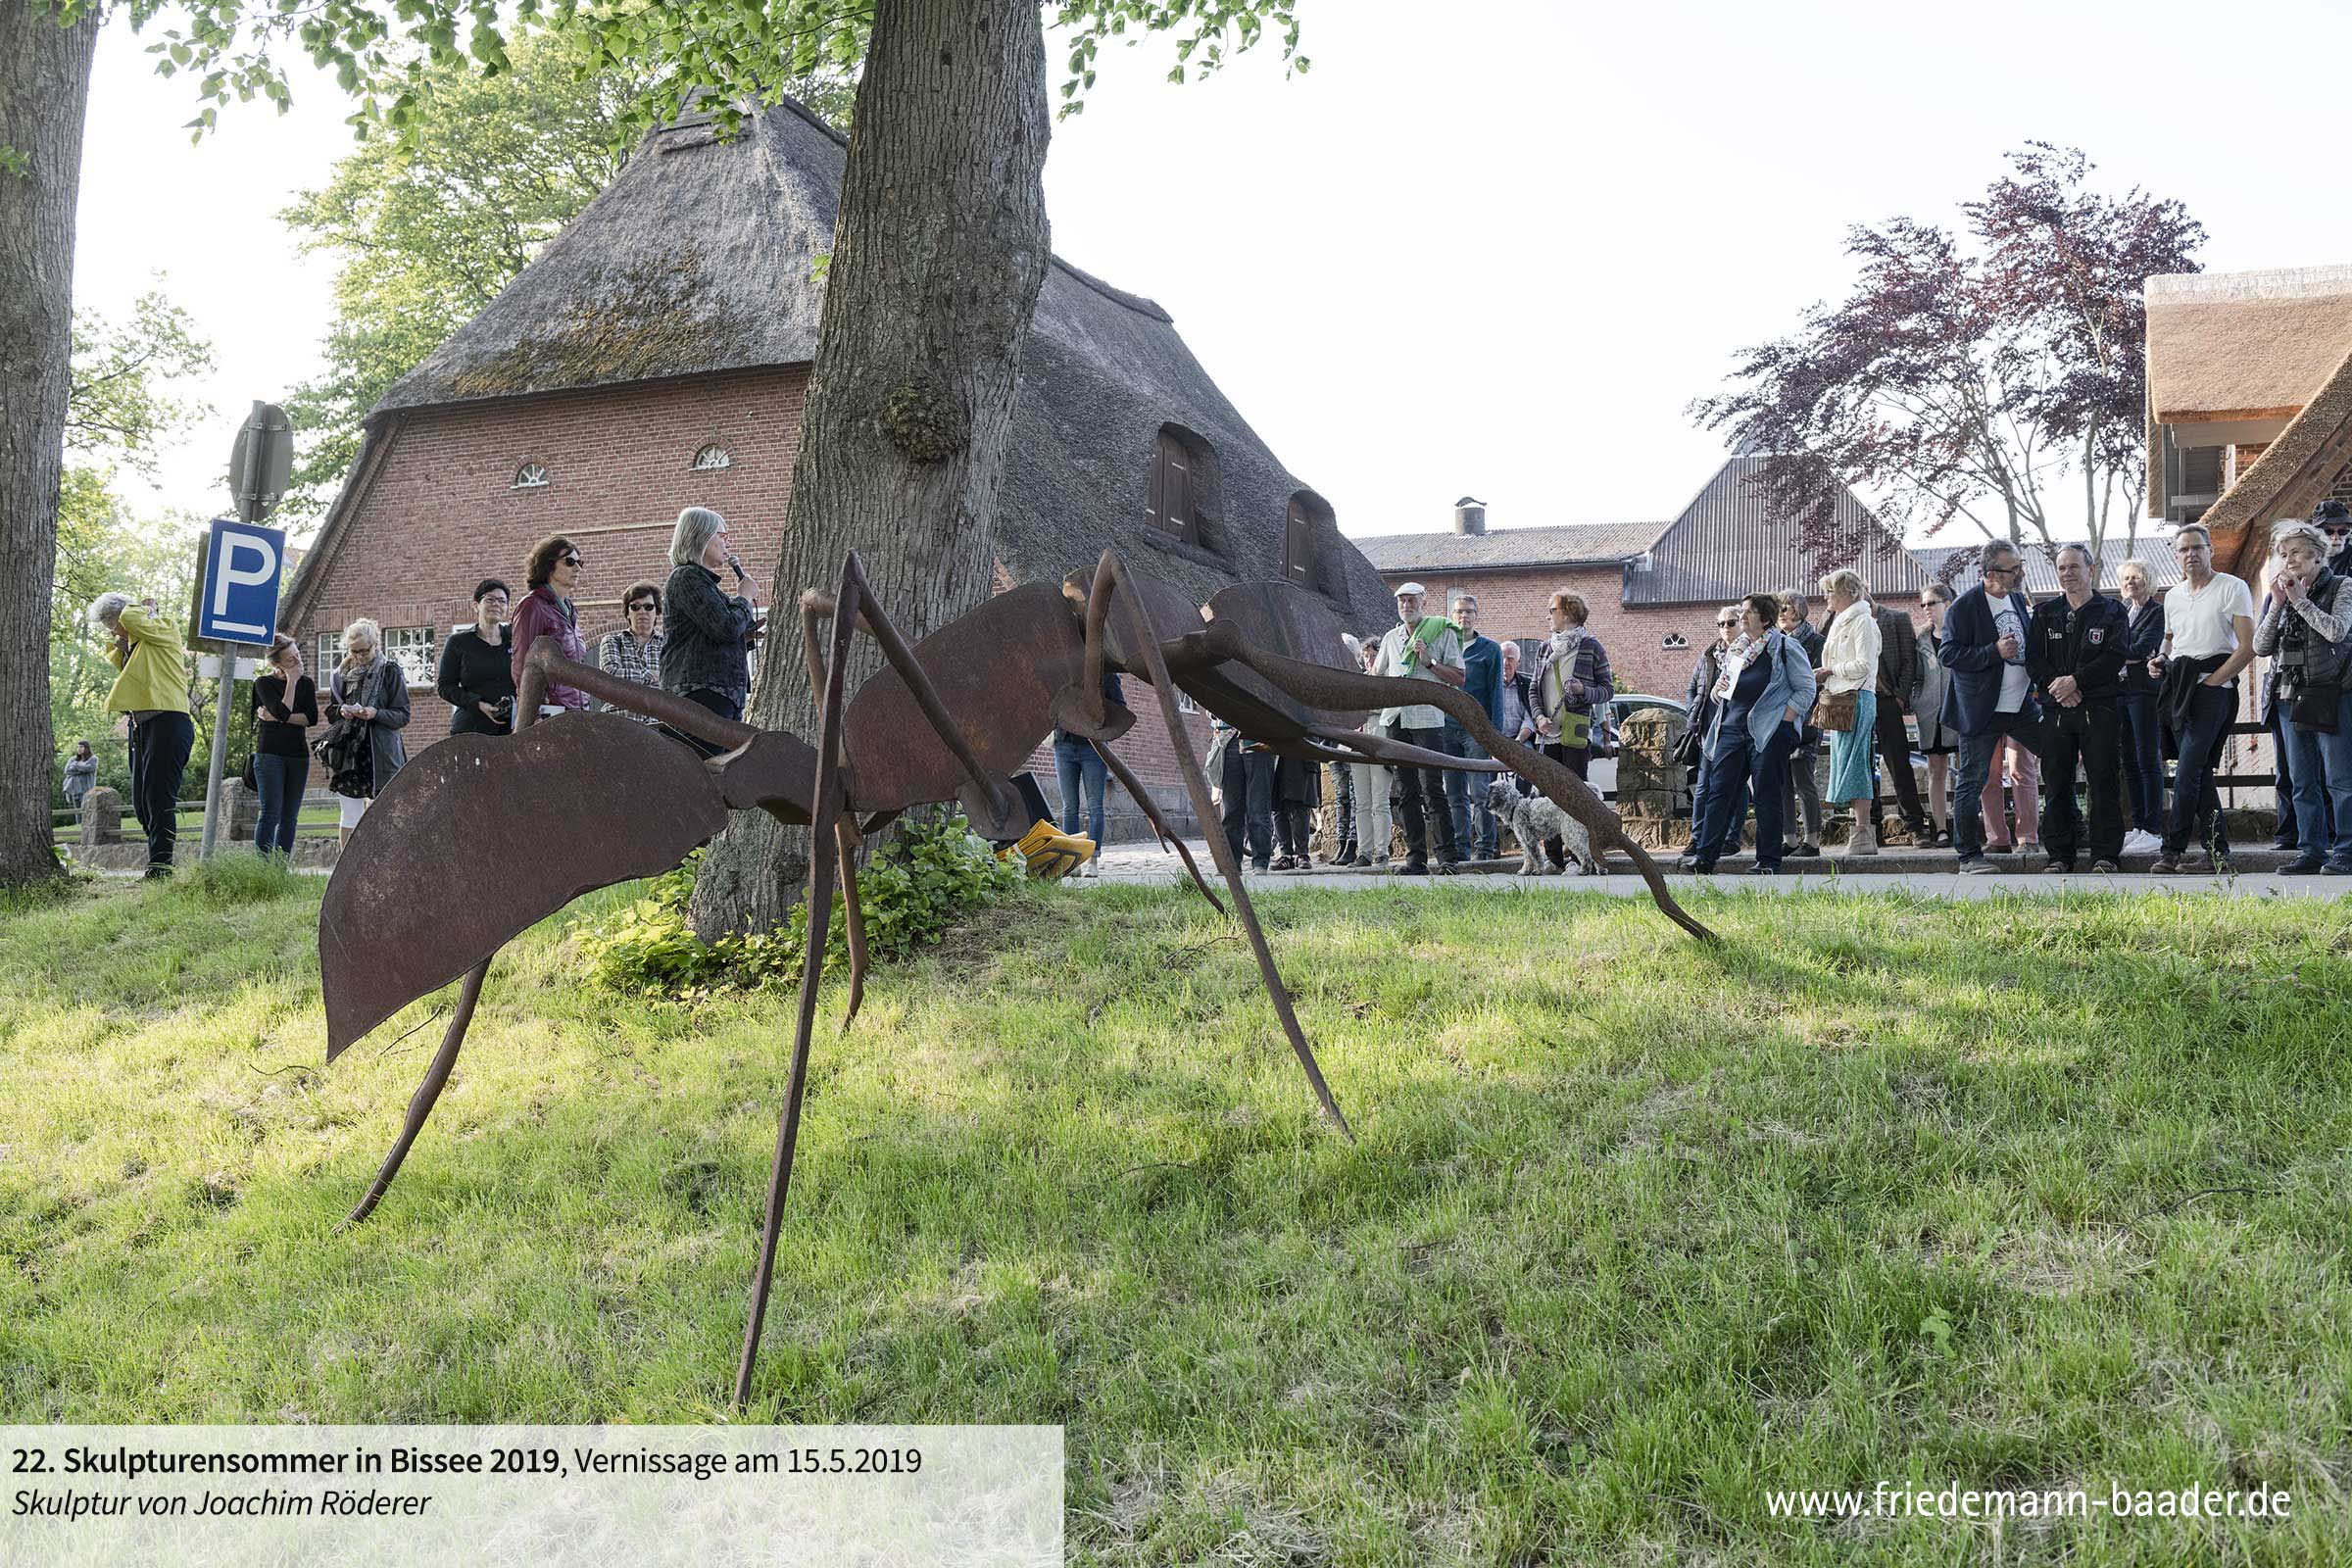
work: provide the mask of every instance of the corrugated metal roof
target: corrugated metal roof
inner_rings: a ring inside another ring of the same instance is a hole
[[[1483,534],[1429,532],[1356,538],[1353,543],[1383,572],[1608,564],[1624,562],[1645,551],[1668,525],[1655,520],[1509,528]]]
[[[1625,602],[1629,607],[1731,602],[1750,592],[1780,592],[1800,582],[1809,587],[1830,565],[1817,566],[1799,555],[1793,524],[1773,514],[1760,489],[1745,482],[1766,461],[1760,456],[1736,456],[1728,460],[1652,548],[1649,568],[1628,570]],[[1914,595],[1929,579],[1920,565],[1848,490],[1840,497],[1838,522],[1865,544],[1855,559],[1839,564],[1854,567],[1877,595]]]
[[[2165,539],[2142,537],[2131,544],[2115,539],[2107,540],[2097,587],[2111,594],[2117,593],[2116,572],[2126,561],[2136,558],[2148,567],[2152,591],[2160,593],[2182,579],[2172,546]],[[1965,592],[1982,580],[1974,556],[1983,545],[1916,547],[1910,552],[1930,575],[1940,579],[1955,557],[1968,556],[1968,561],[1952,573],[1948,583],[1957,592]],[[2028,544],[2023,551],[2027,568],[2026,591],[2033,596],[2054,595],[2060,592],[2052,552],[2046,552],[2036,544]]]

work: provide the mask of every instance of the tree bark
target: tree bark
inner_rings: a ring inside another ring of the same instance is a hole
[[[27,160],[22,173],[0,166],[0,885],[20,885],[58,874],[49,817],[54,749],[47,647],[71,361],[71,318],[75,212],[91,66],[100,22],[96,10],[70,26],[60,26],[53,11],[24,0],[0,0],[0,146]]]
[[[1051,256],[1041,175],[1051,131],[1038,0],[879,0],[856,105],[820,330],[760,676],[747,719],[815,740],[816,704],[806,679],[798,596],[808,586],[834,587],[847,552],[858,551],[884,609],[911,642],[987,599],[994,565],[993,510],[1004,456],[1021,351]],[[744,811],[709,850],[689,909],[704,939],[781,924],[805,878],[809,835]],[[869,639],[856,643],[848,690],[880,663]]]

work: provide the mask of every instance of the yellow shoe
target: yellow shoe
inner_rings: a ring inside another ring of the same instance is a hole
[[[1026,873],[1033,879],[1059,880],[1093,858],[1096,850],[1094,842],[1087,838],[1062,834],[1050,822],[1040,820],[1007,854],[1017,852],[1024,858]]]

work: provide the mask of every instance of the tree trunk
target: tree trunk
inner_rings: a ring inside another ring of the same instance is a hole
[[[856,105],[824,308],[766,640],[748,721],[816,739],[816,707],[805,675],[798,595],[807,586],[834,587],[848,550],[859,551],[880,603],[911,642],[988,598],[994,562],[993,515],[1022,347],[1051,256],[1041,178],[1050,131],[1038,0],[879,0]],[[807,866],[808,833],[784,830],[763,813],[742,812],[709,852],[689,907],[703,937],[778,925],[798,897]],[[858,642],[848,690],[880,662],[868,639]]]
[[[0,0],[0,153],[12,150],[27,162],[22,173],[0,164],[0,885],[19,885],[57,874],[49,815],[54,757],[47,646],[71,360],[71,318],[74,225],[86,104],[99,20],[95,10],[71,26],[59,26],[52,10],[24,0]]]

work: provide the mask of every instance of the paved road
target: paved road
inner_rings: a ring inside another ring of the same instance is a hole
[[[2291,858],[2266,850],[2238,852],[2236,875],[2150,875],[2141,857],[2118,874],[2042,874],[2042,856],[1993,858],[1999,869],[1991,875],[1961,875],[1951,854],[1883,854],[1864,871],[1849,870],[1836,858],[1784,861],[1784,874],[1770,878],[1745,874],[1751,856],[1725,860],[1709,878],[1669,872],[1670,883],[1678,889],[1695,886],[1764,893],[1906,891],[1959,899],[2079,891],[2116,891],[2139,893],[2219,892],[2249,898],[2292,897],[2330,900],[2352,896],[2352,877],[2279,876],[2273,867]],[[1647,900],[1647,884],[1630,871],[1596,877],[1550,876],[1528,879],[1515,875],[1515,858],[1496,870],[1461,872],[1449,877],[1407,878],[1338,868],[1253,874],[1248,881],[1252,891],[1292,888],[1473,887],[1498,892],[1591,892]],[[1175,854],[1148,845],[1115,845],[1103,855],[1102,877],[1073,881],[1079,887],[1117,883],[1160,884],[1184,874]],[[1204,841],[1191,840],[1190,849],[1214,886],[1217,877]]]

